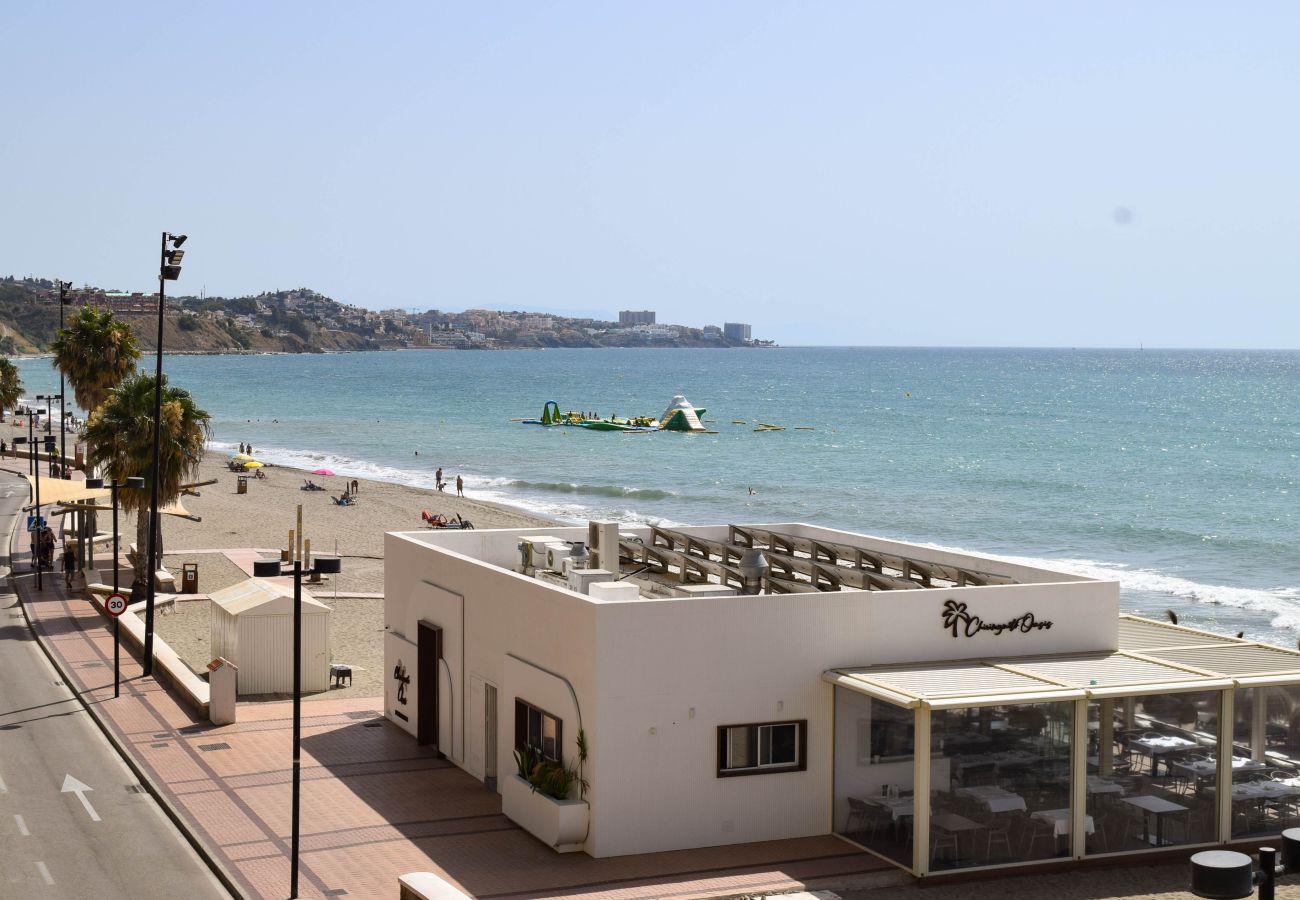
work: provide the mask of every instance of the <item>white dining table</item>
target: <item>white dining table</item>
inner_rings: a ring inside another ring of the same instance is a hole
[[[970,798],[980,803],[991,812],[996,813],[1012,811],[1023,811],[1027,809],[1026,802],[1022,796],[998,786],[988,785],[958,788],[955,794]]]
[[[896,823],[902,818],[914,815],[914,797],[899,797],[895,798],[883,797],[864,798],[867,802],[887,809]]]
[[[1054,830],[1054,836],[1058,838],[1069,834],[1071,829],[1071,815],[1069,809],[1054,809],[1050,810],[1039,810],[1031,814],[1031,818],[1051,824]],[[1085,818],[1085,832],[1092,835],[1095,830],[1095,824],[1092,816],[1088,814]]]

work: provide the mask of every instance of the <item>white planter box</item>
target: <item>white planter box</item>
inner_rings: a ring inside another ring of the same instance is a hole
[[[589,821],[589,804],[583,800],[556,800],[539,792],[534,792],[527,781],[516,774],[502,780],[502,808],[505,815],[534,836],[559,852],[572,852],[581,850],[587,836]]]

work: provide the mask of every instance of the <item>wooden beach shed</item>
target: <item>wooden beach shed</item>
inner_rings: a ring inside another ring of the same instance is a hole
[[[291,587],[256,578],[251,578],[211,594],[211,656],[227,658],[238,666],[237,696],[271,693],[290,693],[293,689],[292,651],[293,641],[293,592]],[[327,690],[330,659],[330,608],[313,598],[304,590],[302,596],[303,611],[302,640],[302,688],[305,693]]]

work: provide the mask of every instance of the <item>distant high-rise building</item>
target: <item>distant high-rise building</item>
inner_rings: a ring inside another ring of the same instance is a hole
[[[737,342],[747,342],[751,340],[751,325],[742,323],[725,322],[723,328],[723,333],[727,340]]]
[[[625,310],[619,312],[619,325],[631,325],[656,324],[656,313],[652,310],[643,310],[639,311]]]

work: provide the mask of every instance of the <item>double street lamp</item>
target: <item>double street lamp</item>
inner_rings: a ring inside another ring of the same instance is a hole
[[[111,493],[113,539],[112,545],[113,563],[113,593],[117,594],[120,590],[119,574],[120,564],[118,517],[118,491],[122,489],[138,490],[144,488],[144,478],[137,476],[130,476],[121,484],[115,480],[107,485]],[[120,640],[119,636],[120,616],[113,616],[114,645],[114,697],[120,697]],[[88,489],[97,489],[105,487],[103,478],[86,478],[85,484]]]
[[[146,561],[146,610],[143,675],[152,675],[154,618],[156,589],[155,576],[158,566],[160,451],[161,438],[162,370],[163,336],[165,305],[165,282],[179,279],[184,251],[180,249],[187,239],[187,235],[173,235],[164,231],[161,236],[158,304],[153,443],[149,533]]]
[[[300,770],[302,649],[301,644],[302,622],[302,575],[337,574],[341,571],[341,559],[332,555],[315,558],[312,568],[303,569],[301,557],[295,559],[291,570],[294,581],[293,642],[293,698],[291,852],[291,875],[290,898],[298,898],[299,841],[300,835]],[[260,578],[276,577],[285,574],[281,560],[272,559],[254,561],[254,576]]]

